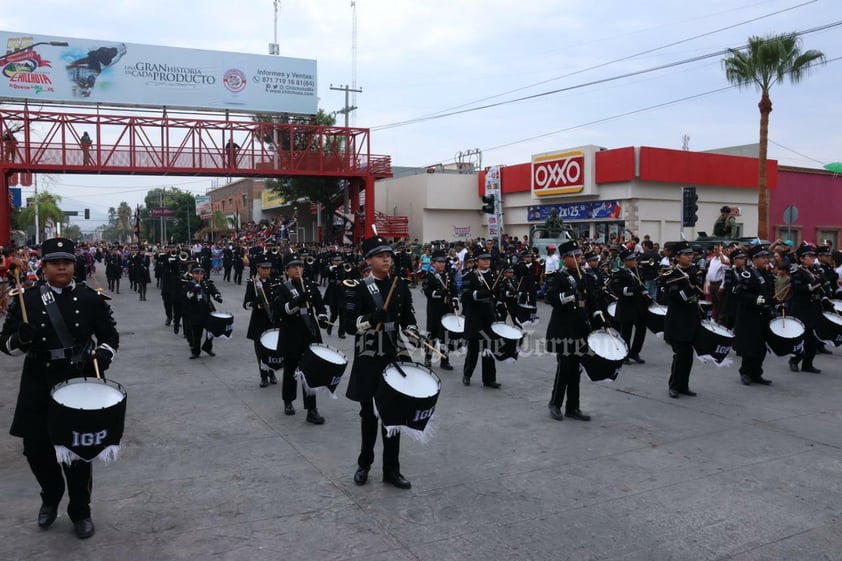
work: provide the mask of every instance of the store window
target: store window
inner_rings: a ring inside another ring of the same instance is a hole
[[[775,227],[775,235],[776,239],[788,240],[792,240],[796,247],[801,244],[801,226],[793,226],[779,225]]]
[[[818,244],[823,244],[827,241],[829,241],[833,249],[839,249],[839,234],[840,230],[837,228],[825,228],[819,227],[817,230],[817,236],[815,242]]]
[[[624,236],[625,230],[625,224],[624,220],[619,222],[601,222],[595,224],[595,236],[596,240],[602,243],[618,243],[621,236]]]

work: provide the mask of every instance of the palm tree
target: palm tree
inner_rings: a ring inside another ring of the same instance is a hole
[[[746,50],[729,49],[730,56],[722,60],[727,80],[740,88],[754,86],[761,91],[761,98],[758,105],[760,112],[759,166],[758,189],[758,237],[765,237],[769,235],[768,220],[767,163],[769,113],[773,110],[769,92],[772,86],[787,79],[794,84],[799,82],[814,66],[825,61],[825,56],[821,51],[813,50],[801,51],[800,44],[802,40],[794,33],[779,34],[763,37],[751,36]]]
[[[61,200],[60,196],[45,191],[38,194],[37,199],[39,222],[37,226],[39,232],[43,232],[48,219],[52,221],[55,225],[64,222],[64,215],[58,204]],[[21,209],[18,219],[18,224],[25,227],[35,224],[35,204]]]
[[[124,201],[120,203],[120,204],[117,210],[117,222],[116,227],[120,237],[120,241],[124,243],[129,239],[132,231],[132,227],[130,220],[132,214],[132,210],[128,204]]]

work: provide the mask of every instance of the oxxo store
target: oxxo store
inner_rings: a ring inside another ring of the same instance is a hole
[[[555,207],[560,217],[582,237],[606,241],[624,232],[641,236],[648,235],[656,242],[680,239],[682,187],[695,186],[698,197],[698,221],[695,227],[682,229],[688,240],[704,232],[710,234],[722,206],[732,207],[743,235],[755,235],[757,227],[757,199],[758,159],[719,153],[704,153],[649,147],[628,147],[609,149],[589,145],[534,155],[529,162],[500,168],[504,232],[519,236],[527,234],[531,225],[543,223]],[[777,161],[769,160],[768,165],[769,189],[775,189],[777,180]],[[479,175],[479,195],[483,196],[486,171]]]

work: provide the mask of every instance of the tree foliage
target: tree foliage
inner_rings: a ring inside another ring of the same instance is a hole
[[[174,210],[175,216],[170,219],[165,219],[165,234],[167,243],[189,243],[192,239],[193,233],[200,229],[202,224],[199,218],[195,213],[195,196],[191,193],[172,187],[167,188],[157,188],[150,190],[144,198],[146,213],[141,212],[141,216],[149,234],[144,238],[160,242],[160,219],[156,217],[149,217],[148,212],[155,208],[160,208],[163,202],[163,208]]]
[[[767,164],[768,144],[768,130],[769,116],[772,110],[772,104],[769,92],[772,86],[787,80],[794,84],[800,82],[816,65],[825,62],[825,56],[821,51],[813,50],[801,51],[801,39],[794,32],[763,37],[754,36],[749,38],[748,46],[745,50],[729,49],[730,56],[722,60],[726,78],[729,82],[741,88],[754,87],[762,94],[758,105],[760,113],[758,203],[758,236],[762,238],[769,235],[768,220]]]
[[[39,231],[43,233],[47,219],[51,220],[54,224],[58,224],[64,221],[64,215],[59,205],[61,197],[47,191],[43,191],[37,195],[37,199],[34,204],[22,209],[17,217],[18,225],[23,229],[35,225],[35,204],[38,204]]]

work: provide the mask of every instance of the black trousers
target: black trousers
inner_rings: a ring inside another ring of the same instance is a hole
[[[67,514],[73,522],[91,517],[90,504],[92,488],[92,468],[90,463],[82,461],[76,461],[68,465],[58,463],[53,445],[48,441],[23,438],[23,452],[26,457],[32,472],[41,487],[41,495],[43,503],[55,506],[59,504],[67,487],[69,499]]]
[[[331,312],[329,320],[331,323],[335,323],[339,318],[339,322],[337,326],[339,336],[345,336],[344,322],[341,317],[342,315],[341,313],[344,309],[344,307],[336,306],[330,306],[330,310]],[[332,331],[333,326],[327,326],[327,332],[329,335]]]
[[[646,332],[646,326],[645,321],[640,321],[637,323],[621,323],[621,336],[629,348],[629,357],[638,357],[642,349],[645,340]],[[634,335],[632,338],[632,331],[634,328]]]
[[[137,283],[137,284],[139,295],[140,300],[146,300],[147,288],[147,283]]]
[[[374,413],[373,400],[360,403],[361,431],[361,450],[358,460],[358,466],[369,470],[374,460],[374,448],[376,444],[379,420]],[[400,433],[388,438],[385,428],[381,426],[380,430],[383,442],[383,450],[382,465],[383,473],[400,473],[399,459],[400,445]]]
[[[223,265],[223,280],[226,281],[230,282],[231,280],[231,274],[232,266],[233,265],[229,264],[227,265]]]
[[[671,374],[669,380],[669,388],[681,392],[689,390],[689,379],[693,362],[693,348],[691,342],[670,342],[674,353],[671,368]]]
[[[749,376],[753,381],[757,381],[762,377],[763,371],[763,362],[767,353],[765,348],[760,356],[747,356],[743,353],[739,372],[740,374]]]
[[[243,269],[239,268],[241,269],[235,269],[234,272],[234,282],[239,285],[242,284],[243,274]]]
[[[295,378],[295,372],[298,367],[301,356],[284,356],[284,368],[282,382],[282,398],[284,402],[292,402],[296,400],[297,394],[297,382]],[[316,399],[315,395],[308,395],[305,391],[302,383],[302,395],[305,410],[316,409]]]
[[[796,353],[793,357],[794,362],[801,362],[803,359],[803,366],[808,368],[813,366],[813,361],[817,353],[818,341],[816,337],[814,328],[806,328],[804,336],[803,351]]]
[[[557,353],[557,367],[551,397],[551,404],[556,406],[561,407],[564,401],[565,395],[567,396],[565,411],[569,412],[580,409],[580,380],[581,376],[580,361],[580,357],[574,353],[564,353]]]
[[[184,325],[184,333],[190,347],[191,353],[194,355],[199,355],[201,350],[212,351],[212,340],[209,336],[202,345],[202,336],[204,329],[204,325]]]
[[[162,291],[161,295],[164,309],[167,320],[173,320],[173,302],[172,296],[168,293],[163,293]]]
[[[470,379],[477,364],[481,351],[492,350],[492,340],[485,338],[479,339],[468,339],[467,346],[467,353],[463,369],[463,376]],[[488,353],[484,353],[481,360],[482,376],[483,384],[496,382],[496,367],[494,357]]]

